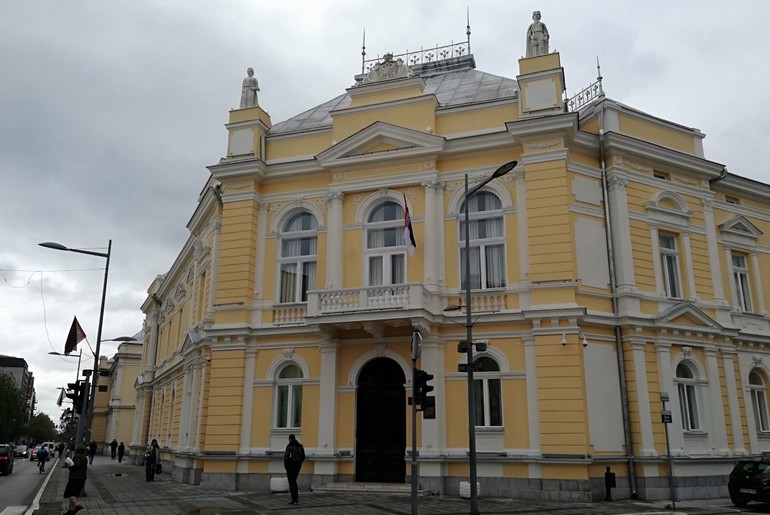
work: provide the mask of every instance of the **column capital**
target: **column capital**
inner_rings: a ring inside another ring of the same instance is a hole
[[[327,204],[340,203],[343,201],[345,194],[343,191],[337,190],[331,190],[326,193],[325,200]]]
[[[445,187],[445,182],[441,181],[436,177],[421,182],[421,184],[426,190],[431,191],[435,193],[439,193],[444,191]]]

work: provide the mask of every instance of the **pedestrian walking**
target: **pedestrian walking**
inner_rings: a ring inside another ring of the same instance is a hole
[[[287,474],[291,497],[290,505],[299,505],[297,479],[303,462],[305,458],[304,446],[296,439],[294,434],[288,436],[289,442],[285,450],[284,460],[284,464]]]
[[[89,464],[92,464],[98,447],[96,442],[92,440],[89,445],[88,450],[89,460]]]
[[[121,463],[124,455],[125,450],[125,446],[123,442],[120,442],[119,446],[117,448],[118,455],[118,459],[119,463]]]
[[[69,502],[69,508],[63,515],[73,515],[84,508],[79,502],[78,497],[84,489],[87,473],[88,461],[86,457],[86,448],[82,445],[77,445],[73,457],[65,459],[65,465],[69,470],[69,476],[68,481],[65,487],[63,497],[68,498]]]
[[[111,460],[114,460],[116,457],[116,453],[118,445],[117,441],[114,438],[113,441],[109,444],[111,451]]]
[[[154,481],[154,477],[156,473],[159,462],[159,446],[157,440],[153,439],[147,448],[144,455],[145,465],[146,481],[150,482]]]

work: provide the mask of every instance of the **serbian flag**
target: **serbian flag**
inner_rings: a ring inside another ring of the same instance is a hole
[[[411,222],[407,201],[405,194],[404,195],[404,235],[405,245],[407,246],[407,250],[410,256],[413,256],[416,249],[416,243],[412,227]]]
[[[64,354],[67,355],[75,350],[77,346],[77,344],[86,338],[86,336],[78,321],[74,316],[72,325],[70,329],[69,334],[66,341],[65,346]]]

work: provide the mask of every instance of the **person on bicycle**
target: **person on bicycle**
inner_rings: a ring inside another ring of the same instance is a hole
[[[47,447],[44,445],[38,450],[37,456],[39,463],[39,473],[45,472],[45,464],[48,458],[49,454]]]

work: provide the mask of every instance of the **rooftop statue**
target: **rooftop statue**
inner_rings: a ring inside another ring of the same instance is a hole
[[[260,91],[257,80],[254,76],[254,70],[250,66],[247,71],[247,77],[243,79],[241,99],[240,104],[240,108],[249,108],[258,106],[258,101],[257,92]]]
[[[532,16],[533,22],[529,27],[527,32],[526,51],[526,57],[533,57],[541,55],[545,55],[549,53],[549,34],[546,25],[540,21],[541,17],[540,11],[534,11]]]
[[[401,78],[412,77],[412,72],[400,57],[395,59],[392,53],[388,53],[383,56],[383,60],[375,65],[363,78],[362,83],[368,83]]]

